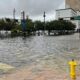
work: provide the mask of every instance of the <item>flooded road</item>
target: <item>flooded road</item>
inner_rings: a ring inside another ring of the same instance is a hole
[[[17,69],[18,68],[22,67],[26,65],[29,66],[33,64],[39,64],[44,65],[44,64],[48,66],[49,67],[56,69],[58,69],[62,70],[67,71],[66,65],[68,68],[67,64],[68,66],[67,62],[73,58],[76,60],[80,61],[80,39],[78,38],[79,34],[74,34],[74,35],[58,36],[33,36],[25,38],[19,37],[14,38],[10,38],[0,39],[0,63],[4,63],[9,65]]]

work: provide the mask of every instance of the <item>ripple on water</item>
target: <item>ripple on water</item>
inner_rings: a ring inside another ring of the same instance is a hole
[[[47,58],[49,59],[47,64],[49,63],[53,65],[53,63],[56,64],[60,65],[58,66],[62,66],[66,63],[67,65],[67,61],[68,61],[72,58],[79,59],[80,45],[80,40],[78,39],[78,35],[76,34],[72,35],[64,36],[56,36],[58,37],[52,36],[39,36],[29,37],[25,39],[23,39],[20,37],[12,38],[8,38],[1,40],[0,41],[0,62],[11,65],[17,68],[18,67],[24,66],[25,64],[27,65],[34,64],[36,62],[41,61],[41,58],[44,62],[45,60],[45,56],[49,57]],[[74,56],[73,53],[77,53]],[[61,65],[59,62],[57,61],[61,61]],[[72,53],[70,53],[71,51]],[[47,63],[47,60],[46,61]]]

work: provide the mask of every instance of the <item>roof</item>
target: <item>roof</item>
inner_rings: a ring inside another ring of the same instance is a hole
[[[67,8],[63,9],[58,9],[55,11],[66,10],[70,9],[77,13],[74,9],[70,8]]]

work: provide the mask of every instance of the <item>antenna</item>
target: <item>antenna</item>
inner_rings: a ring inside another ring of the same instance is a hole
[[[16,11],[14,7],[13,12],[13,18],[15,21],[15,13]]]
[[[23,10],[21,13],[21,19],[24,20],[25,20],[25,12]]]

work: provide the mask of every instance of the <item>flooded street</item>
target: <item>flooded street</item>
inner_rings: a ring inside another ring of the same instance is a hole
[[[16,69],[21,68],[25,66],[31,67],[29,66],[33,65],[37,65],[35,64],[43,65],[48,66],[46,67],[52,68],[56,70],[57,68],[57,70],[65,73],[65,72],[68,73],[68,61],[72,59],[73,58],[80,63],[79,60],[80,62],[80,40],[78,36],[80,35],[78,34],[73,34],[75,35],[58,36],[33,36],[25,38],[19,37],[14,38],[10,38],[0,39],[0,63],[6,64],[11,66],[15,68]],[[80,67],[80,66],[78,66],[78,70]]]

